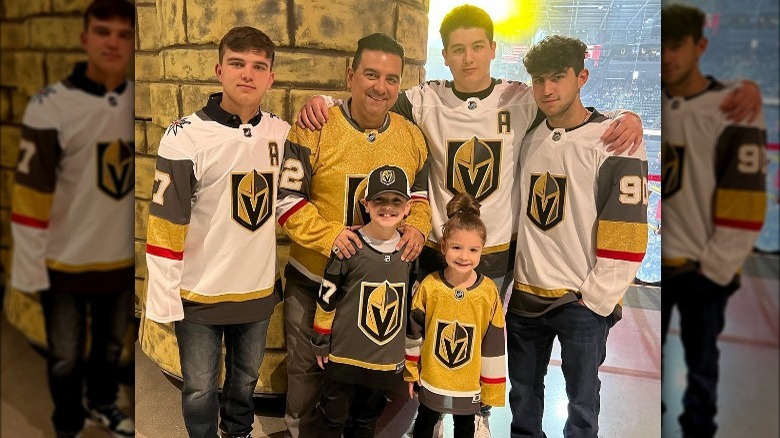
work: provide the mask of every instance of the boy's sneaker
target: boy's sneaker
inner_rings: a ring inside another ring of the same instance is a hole
[[[474,438],[491,438],[491,432],[490,432],[488,419],[490,414],[483,414],[480,412],[475,415],[475,431]]]
[[[104,408],[91,408],[89,412],[91,421],[109,430],[116,438],[135,437],[134,421],[115,405],[115,404]]]

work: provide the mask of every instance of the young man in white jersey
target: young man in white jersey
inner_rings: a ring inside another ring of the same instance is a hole
[[[25,110],[12,204],[11,228],[14,241],[11,286],[24,293],[40,293],[48,344],[47,359],[48,383],[54,406],[52,418],[57,438],[80,437],[86,418],[103,426],[116,436],[134,436],[134,422],[116,406],[119,378],[117,366],[132,315],[134,262],[132,229],[133,213],[133,83],[126,78],[133,55],[135,12],[132,4],[125,1],[96,0],[86,8],[81,43],[88,61],[76,64],[70,76],[37,92]],[[87,321],[91,319],[91,346],[87,361],[83,359]]]
[[[684,436],[712,438],[716,432],[718,369],[719,353],[716,340],[724,328],[727,300],[739,288],[741,266],[750,253],[762,227],[766,206],[766,133],[763,116],[754,121],[728,121],[717,109],[733,87],[701,73],[698,62],[707,48],[708,39],[702,35],[706,16],[700,9],[681,5],[671,5],[662,9],[662,126],[663,142],[662,193],[664,205],[664,230],[662,250],[662,344],[665,343],[673,308],[677,307],[680,317],[680,337],[685,353],[687,381],[683,397],[683,412],[678,419]],[[668,373],[664,373],[664,384],[670,384]]]
[[[607,337],[611,326],[620,318],[622,297],[634,279],[645,253],[647,241],[647,163],[644,141],[634,155],[611,153],[599,139],[608,128],[609,120],[593,108],[585,108],[580,99],[580,91],[587,81],[590,72],[584,67],[586,45],[577,39],[563,36],[548,36],[530,49],[523,62],[531,76],[534,98],[547,118],[525,136],[520,154],[518,240],[513,289],[507,312],[507,337],[508,367],[511,386],[509,397],[512,414],[511,437],[543,438],[544,382],[555,337],[560,341],[562,366],[568,400],[568,414],[562,436],[577,438],[597,438],[600,401],[598,369],[605,359]]]
[[[161,140],[157,159],[147,238],[148,287],[145,310],[147,318],[160,323],[174,322],[183,378],[182,413],[189,436],[194,438],[241,438],[251,438],[254,415],[253,395],[264,354],[267,329],[275,306],[281,299],[281,284],[278,277],[274,215],[282,149],[290,125],[273,114],[260,110],[261,100],[273,83],[274,44],[266,34],[252,27],[235,27],[220,40],[215,72],[223,91],[212,94],[203,108],[172,123]],[[225,347],[225,379],[222,394],[218,394],[223,338]]]

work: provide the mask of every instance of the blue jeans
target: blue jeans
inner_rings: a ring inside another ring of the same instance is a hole
[[[544,378],[547,371],[554,339],[557,335],[561,346],[562,367],[568,399],[568,417],[563,430],[565,438],[597,438],[598,418],[600,407],[600,381],[597,370],[606,358],[606,342],[613,318],[600,316],[581,304],[575,302],[558,308],[538,317],[530,318],[508,313],[506,319],[507,331],[508,373],[511,385],[509,400],[512,412],[511,437],[547,437],[541,428],[544,408]]]
[[[202,325],[185,321],[176,321],[175,326],[183,377],[182,398],[182,409],[185,425],[191,438],[216,438],[217,432],[218,413],[221,420],[218,428],[232,436],[251,432],[254,419],[253,395],[264,353],[269,320],[253,323],[225,325]],[[218,381],[223,335],[225,343],[225,380],[221,397],[218,398]]]
[[[738,287],[736,282],[723,287],[695,272],[691,272],[674,276],[665,275],[662,271],[663,280],[661,321],[662,325],[662,347],[665,343],[673,308],[677,306],[680,317],[680,338],[683,345],[685,361],[687,368],[687,385],[684,392],[683,401],[684,411],[678,420],[686,436],[711,438],[715,435],[717,428],[715,418],[717,411],[717,392],[719,369],[719,350],[717,346],[717,340],[725,325],[725,311],[728,298]],[[664,380],[668,377],[666,373],[661,373]],[[661,382],[668,385],[672,382]]]
[[[82,429],[86,415],[82,400],[86,382],[86,399],[91,406],[109,406],[117,401],[119,374],[117,365],[125,340],[125,336],[132,317],[133,289],[129,289],[119,292],[94,293],[73,293],[49,290],[41,293],[41,304],[44,315],[48,343],[47,364],[47,375],[54,406],[53,423],[57,431],[77,432]],[[83,355],[88,313],[91,317],[91,347],[86,362]]]

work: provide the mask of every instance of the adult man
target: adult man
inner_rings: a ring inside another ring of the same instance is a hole
[[[717,428],[714,418],[717,411],[718,359],[717,337],[723,329],[725,308],[729,297],[739,286],[739,269],[750,252],[762,226],[766,207],[765,189],[766,165],[765,151],[766,139],[763,116],[754,122],[730,122],[716,109],[732,87],[700,72],[699,60],[708,45],[702,31],[706,17],[702,11],[689,6],[673,5],[663,8],[662,51],[663,112],[662,125],[663,142],[662,193],[664,204],[664,233],[662,251],[662,344],[665,342],[673,307],[677,306],[680,316],[680,336],[685,352],[685,361],[688,371],[680,424],[685,437],[713,437]]]
[[[359,236],[347,227],[365,223],[358,203],[365,190],[365,178],[372,169],[384,165],[398,165],[410,178],[412,199],[410,215],[401,227],[402,237],[396,248],[403,248],[402,259],[409,262],[417,257],[430,230],[430,209],[427,198],[427,152],[424,138],[418,128],[403,118],[388,111],[398,98],[404,51],[396,41],[384,34],[374,34],[360,39],[352,65],[347,69],[347,83],[352,95],[344,104],[329,110],[330,124],[321,131],[312,132],[298,127],[293,128],[285,145],[277,217],[279,223],[292,240],[289,262],[285,272],[285,322],[288,350],[288,389],[285,419],[289,436],[316,436],[314,408],[321,395],[321,373],[311,346],[316,299],[326,262],[333,251],[339,258],[348,258],[355,253],[355,246],[362,247]]]
[[[507,312],[507,346],[511,387],[509,396],[512,415],[511,437],[543,438],[542,417],[544,409],[544,381],[555,337],[560,340],[562,367],[569,404],[563,435],[567,437],[597,438],[600,403],[598,369],[605,359],[608,330],[619,319],[621,298],[634,279],[644,255],[647,242],[647,160],[643,143],[633,156],[608,152],[599,139],[608,128],[608,120],[593,108],[585,108],[580,101],[580,90],[587,81],[589,72],[584,67],[586,45],[577,39],[550,35],[530,49],[523,62],[531,76],[534,99],[548,118],[525,137],[520,155],[518,237],[523,243],[516,255],[514,285]]]
[[[125,78],[133,55],[135,13],[132,4],[124,1],[96,0],[85,11],[81,43],[88,61],[77,64],[69,77],[38,92],[32,99],[25,112],[13,196],[11,225],[14,244],[11,283],[14,288],[29,293],[40,293],[48,343],[47,371],[54,409],[52,418],[57,437],[79,437],[87,417],[106,427],[117,436],[134,436],[134,422],[117,408],[118,378],[117,365],[131,316],[134,268],[132,228],[133,212],[133,84]],[[88,308],[90,313],[92,342],[87,363],[82,359]],[[85,382],[88,413],[83,403]]]

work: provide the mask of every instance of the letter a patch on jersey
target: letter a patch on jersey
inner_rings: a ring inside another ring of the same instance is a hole
[[[536,226],[545,231],[550,229],[561,223],[564,217],[566,193],[567,177],[563,175],[553,175],[548,172],[543,174],[531,173],[530,186],[527,209],[527,216]]]
[[[275,179],[272,172],[262,173],[252,170],[251,172],[239,173],[231,173],[232,218],[241,226],[253,232],[260,228],[273,214],[273,196],[276,189],[274,183]]]
[[[132,191],[134,187],[133,154],[134,150],[134,142],[126,142],[121,140],[117,140],[109,143],[98,143],[97,146],[98,185],[101,190],[110,196],[116,199],[120,199]]]
[[[451,369],[456,369],[465,365],[471,360],[474,342],[475,326],[471,325],[462,324],[457,321],[448,321],[436,320],[436,333],[434,353],[435,357],[445,366]]]
[[[393,339],[402,330],[404,320],[406,288],[405,283],[390,283],[386,281],[381,283],[362,282],[361,289],[360,305],[358,315],[360,329],[369,339],[379,345],[384,345]]]
[[[487,198],[498,189],[500,181],[501,157],[502,144],[501,140],[484,140],[473,137],[467,140],[447,140],[447,188],[453,195],[466,192],[472,195],[481,202]]]
[[[680,145],[673,145],[667,142],[662,142],[662,174],[661,178],[662,184],[662,197],[668,197],[673,195],[679,191],[682,185],[683,173],[685,161],[685,147]]]

